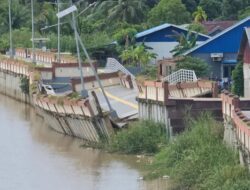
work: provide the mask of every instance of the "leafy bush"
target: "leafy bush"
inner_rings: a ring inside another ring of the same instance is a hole
[[[150,80],[156,80],[157,78],[157,66],[155,65],[151,65],[149,64],[147,65],[142,68],[142,72],[139,73],[138,77],[143,76],[144,76],[145,79]]]
[[[239,63],[238,63],[232,73],[233,84],[232,89],[233,93],[239,96],[243,96],[244,94],[244,87],[243,70],[243,63],[241,62]]]
[[[223,128],[222,124],[217,122],[208,114],[203,114],[201,117],[191,123],[190,130],[186,131],[178,137],[156,156],[152,166],[150,166],[151,170],[149,177],[157,177],[165,175],[170,175],[173,189],[236,189],[249,189],[250,177],[249,173],[238,165],[239,161],[235,152],[223,144],[222,137]]]
[[[140,44],[142,45],[135,46],[131,46],[123,51],[122,52],[120,56],[124,62],[138,66],[144,66],[146,67],[150,61],[151,60],[155,58],[156,58],[157,54],[150,52],[149,52],[144,44]]]
[[[207,75],[209,71],[209,67],[207,63],[203,60],[198,58],[188,56],[183,58],[178,61],[177,60],[176,68],[177,70],[182,69],[194,70],[196,74],[198,77],[202,77]]]
[[[132,154],[139,153],[154,153],[159,151],[161,145],[167,142],[166,133],[166,131],[164,125],[158,123],[158,124],[151,121],[139,121],[141,122],[137,122],[131,123],[127,130],[125,129],[117,133],[111,140],[109,148],[111,150],[109,151],[126,153]]]
[[[20,80],[20,85],[21,91],[25,94],[29,94],[29,79],[26,77],[22,77]]]

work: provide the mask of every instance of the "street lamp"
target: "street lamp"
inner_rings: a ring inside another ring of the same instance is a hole
[[[74,30],[76,41],[77,50],[79,65],[81,73],[81,82],[84,90],[86,91],[84,87],[83,77],[82,72],[82,66],[80,60],[79,43],[80,43],[82,49],[85,54],[86,58],[89,63],[97,81],[103,95],[106,101],[110,111],[110,114],[112,118],[116,118],[118,117],[116,112],[112,107],[107,96],[105,91],[103,87],[99,77],[92,62],[86,49],[78,33],[76,28],[76,24],[74,12],[76,11],[76,7],[74,5],[56,15],[61,18],[71,13],[72,13],[72,17],[73,19],[72,23],[72,27]],[[88,9],[90,7],[96,4],[97,3],[92,3],[91,6],[89,6],[81,12],[78,16]],[[83,93],[88,93],[86,92],[85,92]]]
[[[36,62],[35,57],[35,53],[34,50],[35,52],[34,47],[35,49],[34,44],[34,9],[33,0],[31,0],[31,10],[32,24],[32,63],[35,63]]]
[[[58,16],[58,46],[57,50],[58,48],[57,60],[60,64],[61,61],[60,56],[60,19]],[[57,0],[57,4],[58,14],[60,11],[60,0]]]
[[[59,19],[60,19],[67,15],[72,13],[73,23],[73,27],[75,36],[77,52],[78,61],[80,73],[80,77],[82,88],[81,93],[81,97],[86,98],[88,97],[88,92],[85,88],[83,77],[83,74],[81,60],[80,55],[79,44],[77,38],[77,33],[76,26],[75,17],[74,13],[77,9],[75,5],[72,5],[72,6],[62,11],[57,13],[58,20]]]
[[[112,107],[109,101],[102,85],[99,77],[92,62],[88,53],[77,31],[76,26],[75,17],[74,12],[78,9],[74,6],[76,5],[74,5],[57,14],[57,17],[61,18],[71,13],[72,13],[72,19],[73,17],[72,25],[75,34],[77,49],[79,66],[81,75],[82,91],[83,95],[86,93],[88,94],[87,90],[84,88],[84,84],[82,70],[82,66],[80,61],[79,44],[77,43],[80,43],[81,47],[84,52],[87,59],[87,60],[91,66],[93,72],[97,81],[106,101],[109,108],[111,117],[113,118],[117,118],[118,116],[116,112]],[[78,16],[88,9],[87,8],[85,10],[81,12]],[[97,3],[93,3],[91,6],[95,5]],[[81,96],[83,97],[85,96]]]
[[[11,0],[8,0],[9,10],[9,36],[10,40],[9,38],[10,42],[10,49],[9,50],[10,58],[13,58],[14,57],[13,53],[13,49],[12,34],[12,25],[11,10]]]

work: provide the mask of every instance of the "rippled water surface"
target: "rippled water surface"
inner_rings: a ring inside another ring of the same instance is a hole
[[[143,175],[142,170],[137,158],[133,156],[118,155],[105,153],[98,150],[79,148],[83,141],[59,134],[51,130],[44,124],[43,119],[35,114],[34,109],[27,105],[23,104],[4,96],[0,95],[0,181],[0,190],[79,190],[152,190],[161,190],[166,189],[167,181],[161,181],[147,182],[137,179]]]

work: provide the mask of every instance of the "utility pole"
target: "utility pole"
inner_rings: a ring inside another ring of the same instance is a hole
[[[84,81],[83,77],[82,64],[80,56],[79,42],[77,36],[78,34],[76,26],[75,14],[76,13],[72,12],[72,23],[74,31],[75,38],[77,51],[78,62],[79,66],[80,73],[80,77],[82,88],[81,93],[81,97],[86,98],[88,97],[88,92],[85,88]],[[73,5],[73,2],[72,3]]]
[[[80,42],[81,47],[83,50],[86,56],[87,60],[91,66],[93,72],[98,83],[102,93],[108,105],[110,112],[111,117],[114,119],[115,119],[118,117],[117,113],[112,107],[108,99],[97,72],[96,71],[91,59],[77,31],[76,26],[75,16],[74,12],[78,9],[74,6],[72,6],[57,14],[57,17],[61,18],[71,13],[72,13],[72,23],[71,25],[74,30],[75,37],[77,50],[78,59],[79,65],[81,82],[82,86],[81,96],[84,98],[84,97],[88,97],[88,91],[85,89],[84,84],[82,68],[80,55],[79,44]],[[79,15],[83,13],[85,11],[84,9]],[[90,6],[95,5],[95,3],[94,3]],[[71,3],[73,4],[72,0]]]
[[[32,16],[31,14],[32,20],[32,63],[35,63],[35,53],[34,50],[35,52],[34,47],[35,49],[34,44],[34,8],[33,1],[35,0],[31,0],[31,12]]]
[[[61,61],[60,50],[60,19],[58,16],[58,49],[57,60],[60,64]],[[60,11],[60,0],[57,0],[57,4],[58,14]]]
[[[91,59],[90,58],[90,57],[78,33],[77,34],[77,38],[86,56],[87,60],[90,64],[93,71],[96,79],[104,97],[108,105],[110,112],[110,114],[112,118],[116,118],[118,117],[117,113],[112,107],[109,100],[108,99],[105,91],[102,84],[101,83],[100,79],[97,72],[96,71]]]
[[[10,40],[9,38],[10,42],[10,49],[9,50],[10,58],[14,58],[13,49],[12,34],[12,25],[11,10],[11,0],[8,0],[9,6],[9,36]]]

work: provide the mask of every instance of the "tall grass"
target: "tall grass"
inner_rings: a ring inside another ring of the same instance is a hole
[[[138,153],[143,154],[141,153],[149,154],[158,152],[162,146],[162,145],[167,143],[167,137],[165,127],[164,125],[150,121],[140,121],[138,122],[134,122],[129,125],[128,129],[124,129],[116,134],[110,141],[109,148],[110,151],[131,154],[136,154]]]
[[[154,178],[166,175],[170,175],[172,185],[173,189],[225,189],[225,190],[232,189],[250,189],[250,176],[246,169],[240,166],[239,165],[238,155],[232,150],[223,144],[222,138],[223,134],[223,128],[222,124],[217,122],[208,114],[204,114],[196,120],[191,122],[189,130],[180,135],[156,156],[152,166],[150,166],[151,171],[148,177]]]

